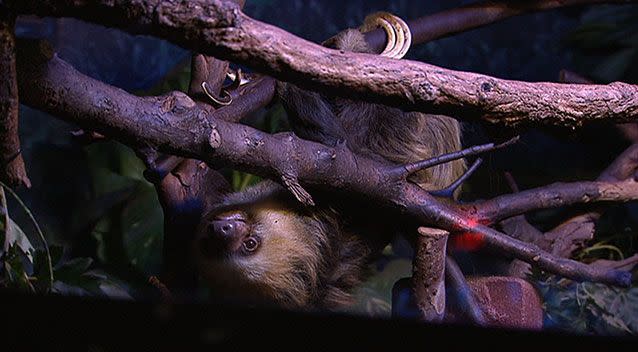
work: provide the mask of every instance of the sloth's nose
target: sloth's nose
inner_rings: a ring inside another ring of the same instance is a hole
[[[213,235],[218,236],[225,239],[230,240],[237,237],[242,237],[247,235],[247,227],[244,221],[229,219],[223,219],[219,220],[213,220]]]
[[[213,239],[232,251],[238,249],[244,238],[249,235],[250,229],[243,214],[235,212],[232,213],[225,213],[218,216],[213,220],[211,222],[211,229],[208,234],[211,239]]]

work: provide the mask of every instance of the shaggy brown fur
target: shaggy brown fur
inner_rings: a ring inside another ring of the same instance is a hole
[[[259,249],[249,255],[228,255],[221,258],[209,258],[196,251],[203,277],[215,289],[224,294],[256,300],[263,300],[287,307],[302,308],[337,309],[352,302],[350,292],[365,279],[368,266],[397,230],[396,224],[390,222],[388,214],[377,214],[378,210],[344,199],[336,199],[334,195],[316,196],[317,206],[303,209],[289,192],[273,182],[267,181],[252,188],[229,196],[220,210],[211,213],[204,221],[198,232],[200,238],[206,236],[206,224],[220,211],[240,211],[249,215],[251,230],[263,240]],[[327,96],[303,90],[291,84],[280,83],[278,89],[281,100],[288,113],[293,129],[300,137],[330,145],[344,142],[354,152],[398,163],[412,162],[460,149],[460,128],[457,121],[449,117],[402,111],[396,108]],[[428,189],[439,189],[448,185],[464,172],[463,161],[454,161],[413,175],[413,181]],[[356,30],[346,30],[328,42],[336,48],[361,52],[370,52],[361,33]]]
[[[282,102],[288,113],[293,129],[300,137],[331,145],[344,141],[352,151],[372,157],[378,157],[401,164],[428,158],[461,149],[461,130],[459,122],[447,116],[408,112],[392,107],[336,97],[326,96],[316,92],[305,91],[289,83],[279,82],[278,91]],[[465,169],[464,160],[456,160],[418,173],[411,179],[426,189],[441,189],[461,176]],[[359,30],[350,29],[342,32],[324,43],[339,49],[358,52],[372,53]]]

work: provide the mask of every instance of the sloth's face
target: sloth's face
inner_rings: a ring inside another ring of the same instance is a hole
[[[226,207],[222,210],[206,217],[199,229],[194,249],[200,274],[213,290],[232,298],[265,301],[285,306],[302,306],[307,302],[317,279],[317,271],[320,259],[319,239],[311,218],[301,215],[274,200],[252,204],[243,204],[236,207]]]

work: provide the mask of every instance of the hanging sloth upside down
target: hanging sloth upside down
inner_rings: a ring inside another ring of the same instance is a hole
[[[354,302],[351,293],[367,276],[369,266],[402,227],[409,233],[416,233],[417,224],[401,221],[399,216],[350,197],[312,191],[316,206],[304,207],[285,188],[271,181],[264,181],[248,189],[228,195],[219,205],[202,217],[192,247],[199,273],[215,295],[297,309],[337,309]],[[278,83],[278,95],[287,113],[293,130],[299,137],[332,146],[342,142],[354,153],[399,164],[414,162],[461,149],[459,122],[450,117],[403,111],[393,107],[329,96],[301,89],[289,83]],[[465,170],[464,161],[457,160],[415,173],[409,179],[426,189],[441,189],[458,179]],[[332,38],[327,44],[337,49],[371,53],[360,30],[349,29]]]

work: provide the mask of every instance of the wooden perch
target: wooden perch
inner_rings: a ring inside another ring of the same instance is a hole
[[[326,48],[299,38],[273,26],[254,20],[242,13],[236,3],[219,0],[192,0],[187,2],[174,0],[134,0],[128,1],[96,0],[1,0],[0,4],[19,14],[36,14],[42,16],[73,17],[108,26],[121,28],[132,33],[153,35],[201,53],[247,65],[280,79],[292,82],[309,89],[322,90],[348,97],[353,97],[422,112],[437,113],[470,120],[479,120],[510,126],[523,125],[543,125],[575,128],[592,121],[606,121],[623,122],[635,120],[638,116],[638,86],[617,82],[606,85],[570,85],[555,83],[534,83],[505,80],[479,74],[445,69],[424,63],[405,60],[397,60],[364,54],[349,53]]]
[[[418,232],[416,250],[414,260],[412,282],[416,301],[424,321],[435,322],[442,321],[444,317],[446,304],[445,283],[445,274],[446,246],[449,233],[443,230],[424,227],[419,227]]]

